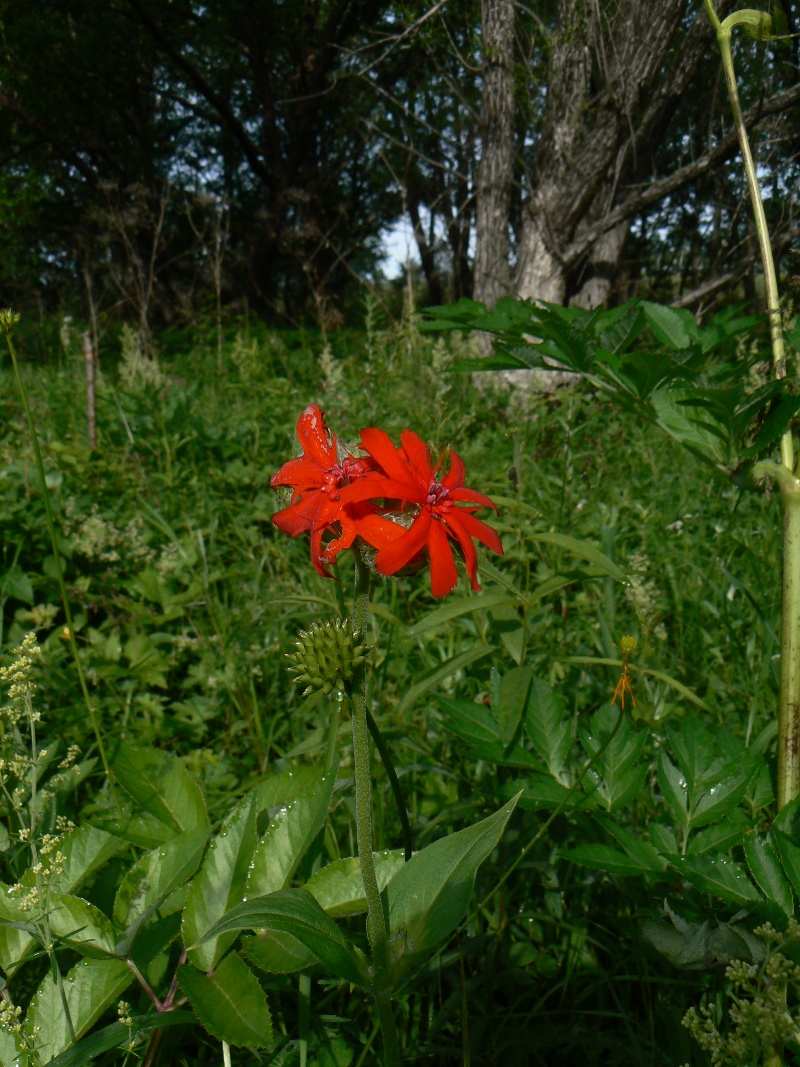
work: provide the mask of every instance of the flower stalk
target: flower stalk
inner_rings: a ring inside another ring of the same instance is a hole
[[[357,847],[367,907],[367,932],[373,959],[373,991],[382,1031],[385,1067],[398,1067],[401,1061],[397,1031],[391,1007],[388,948],[388,932],[375,870],[373,852],[371,778],[366,693],[366,669],[362,663],[347,688],[352,710]],[[357,550],[355,555],[355,576],[352,621],[353,635],[356,640],[364,640],[367,628],[371,572]]]

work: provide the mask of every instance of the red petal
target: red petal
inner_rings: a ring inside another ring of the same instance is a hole
[[[385,431],[375,428],[366,428],[361,431],[362,446],[377,462],[388,477],[408,486],[414,483],[412,471],[393,444]]]
[[[360,518],[356,522],[358,534],[370,545],[374,548],[379,549],[385,548],[397,541],[407,532],[404,527],[384,518],[375,512]]]
[[[341,501],[348,503],[373,499],[386,498],[408,501],[420,504],[424,504],[427,493],[427,485],[424,490],[413,482],[405,481],[401,482],[373,473],[369,473],[350,485],[341,489],[339,495]]]
[[[324,414],[316,404],[311,404],[306,408],[298,419],[297,428],[297,435],[303,449],[304,455],[319,465],[324,471],[338,463],[336,448],[336,438],[331,436],[325,423]]]
[[[402,536],[388,547],[380,550],[377,555],[375,561],[378,571],[383,574],[390,575],[400,570],[426,545],[429,530],[432,524],[431,515],[428,510],[423,510],[416,519],[409,530],[404,532]]]
[[[312,488],[319,488],[322,483],[323,470],[315,463],[303,457],[288,461],[271,477],[270,485],[274,488],[280,486],[291,486],[302,491]]]
[[[273,514],[272,519],[273,523],[283,532],[293,537],[311,528],[313,524],[313,520],[309,520],[298,508],[295,504]]]
[[[431,525],[428,537],[428,542],[431,564],[431,591],[434,597],[443,597],[452,590],[457,583],[458,577],[451,545],[442,520],[433,520]]]
[[[465,527],[460,521],[461,515],[459,509],[451,509],[447,515],[446,522],[448,527],[456,536],[464,554],[465,565],[471,581],[473,591],[480,591],[480,586],[477,580],[477,553],[471,538]]]
[[[474,490],[460,487],[449,490],[449,498],[456,501],[468,501],[476,503],[480,505],[489,507],[497,511],[496,505],[486,496]]]
[[[448,517],[448,521],[454,513],[457,521],[462,525],[470,536],[475,538],[491,550],[503,556],[503,548],[499,537],[493,529],[481,520],[477,519],[466,509],[453,509]]]
[[[401,433],[401,440],[403,448],[409,460],[413,473],[414,479],[426,490],[434,479],[428,448],[417,434],[407,429]]]
[[[324,566],[322,555],[322,538],[325,527],[320,527],[313,530],[311,534],[311,558],[312,564],[317,572],[323,577],[330,578],[334,577]]]
[[[462,459],[455,451],[451,450],[450,455],[451,461],[449,470],[440,483],[448,489],[454,489],[464,486],[465,471],[465,467]]]

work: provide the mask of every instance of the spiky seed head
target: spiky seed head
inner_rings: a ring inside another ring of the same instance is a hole
[[[313,623],[309,629],[300,631],[292,652],[286,654],[291,664],[289,670],[296,675],[294,681],[306,685],[304,697],[319,689],[327,695],[335,689],[343,691],[354,676],[357,669],[365,661],[368,651],[363,639],[355,636],[347,620],[335,620]]]
[[[14,328],[20,321],[20,314],[15,312],[10,309],[4,309],[0,311],[0,332],[7,335],[11,333]]]
[[[638,645],[638,641],[636,637],[627,635],[621,638],[620,643],[620,649],[624,654],[629,655],[635,651]]]

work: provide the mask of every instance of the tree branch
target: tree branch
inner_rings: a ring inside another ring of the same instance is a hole
[[[17,104],[5,93],[0,90],[0,107],[8,111],[36,133],[45,142],[55,149],[63,161],[72,166],[94,187],[99,183],[99,176],[95,169],[89,165],[74,152],[46,125]]]
[[[649,183],[640,192],[629,197],[569,244],[559,257],[566,266],[572,266],[586,254],[597,239],[620,223],[626,221],[646,208],[662,200],[685,185],[707,173],[735,153],[738,143],[736,129],[731,129],[718,143],[715,147],[692,162],[661,179]],[[776,94],[748,110],[743,117],[748,129],[757,126],[763,119],[786,110],[800,103],[800,84]]]

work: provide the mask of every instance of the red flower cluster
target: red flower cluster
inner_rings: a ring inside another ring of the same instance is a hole
[[[431,589],[434,596],[445,596],[457,583],[452,541],[460,545],[473,589],[478,591],[476,550],[473,537],[500,555],[503,551],[497,532],[473,515],[481,507],[495,507],[489,498],[464,486],[464,461],[452,450],[448,473],[441,473],[441,459],[433,466],[428,449],[418,435],[407,429],[401,435],[401,447],[395,448],[386,432],[372,427],[361,431],[361,448],[367,455],[359,458],[348,453],[328,430],[321,409],[312,403],[298,419],[297,431],[304,455],[283,465],[270,482],[273,487],[288,486],[293,489],[291,505],[275,514],[272,521],[291,537],[310,530],[312,563],[320,575],[331,577],[324,564],[333,562],[341,550],[351,547],[357,535],[378,551],[374,560],[379,573],[392,575],[408,566],[421,565],[428,556],[431,566]],[[330,529],[335,537],[323,548],[323,536]]]

